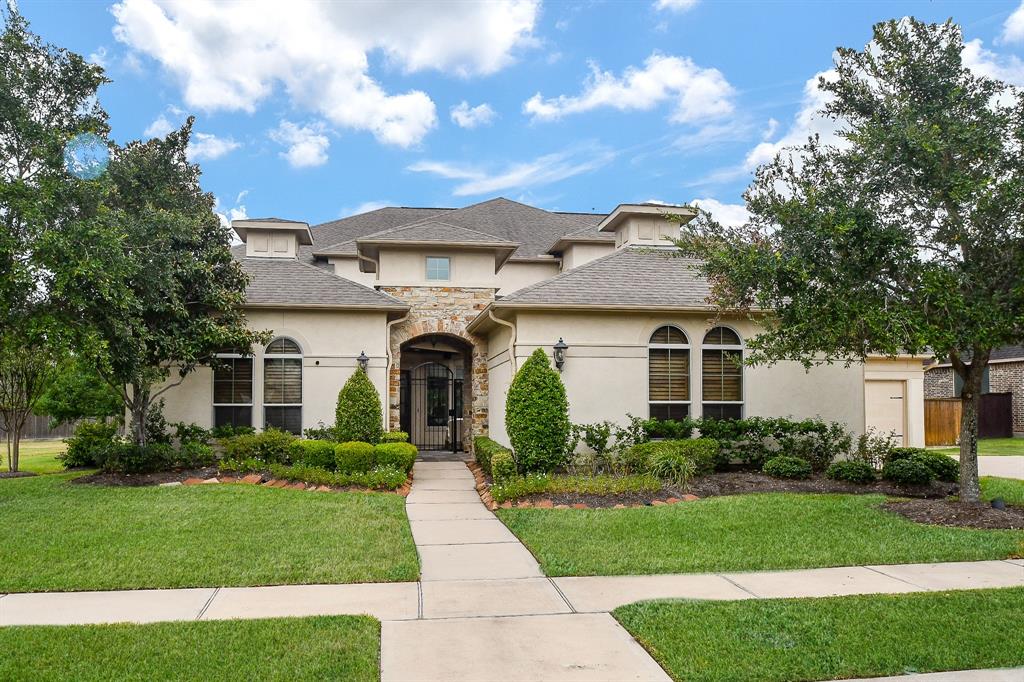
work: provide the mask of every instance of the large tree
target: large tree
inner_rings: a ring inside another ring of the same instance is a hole
[[[751,216],[748,224],[728,229],[703,212],[685,229],[680,243],[684,251],[702,258],[718,305],[722,310],[767,311],[765,331],[749,342],[752,363],[791,359],[809,363],[860,360],[871,354],[930,353],[949,360],[963,381],[960,456],[960,500],[978,502],[977,419],[982,376],[993,348],[1024,339],[1024,96],[999,80],[972,73],[963,62],[961,29],[950,21],[937,25],[906,19],[876,24],[872,42],[863,50],[840,48],[835,55],[835,77],[818,81],[829,100],[821,113],[838,125],[838,141],[830,144],[814,136],[804,146],[786,150],[759,170],[744,196]]]
[[[44,337],[36,334],[22,333],[29,327],[25,325],[6,329],[0,337],[0,425],[6,437],[8,470],[12,472],[19,471],[20,443],[27,420],[36,410],[38,404],[53,378],[57,362],[53,355],[54,344],[47,343]]]
[[[253,344],[268,342],[268,334],[249,329],[241,309],[247,278],[231,253],[231,236],[214,211],[214,197],[200,188],[200,169],[185,157],[193,122],[191,117],[181,129],[161,138],[114,148],[106,178],[109,186],[99,221],[79,233],[82,248],[64,254],[65,261],[53,264],[57,271],[53,295],[75,314],[82,337],[96,339],[102,351],[94,358],[99,372],[118,392],[131,419],[130,435],[139,446],[146,444],[146,420],[152,403],[201,365],[213,363],[216,351],[232,347],[247,353]]]

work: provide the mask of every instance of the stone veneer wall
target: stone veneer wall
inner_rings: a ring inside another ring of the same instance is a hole
[[[472,345],[472,360],[471,375],[467,377],[472,397],[466,404],[469,410],[469,433],[465,435],[464,447],[469,450],[474,436],[488,434],[488,384],[486,339],[467,333],[466,327],[484,307],[494,300],[495,290],[490,288],[467,288],[428,286],[403,286],[399,287],[379,287],[381,291],[412,305],[408,319],[393,326],[389,342],[392,362],[388,383],[388,403],[389,423],[393,429],[397,428],[400,420],[399,398],[401,371],[401,345],[407,341],[424,334],[447,334],[460,338]]]
[[[1012,401],[1012,429],[1014,433],[1024,433],[1024,362],[1005,362],[990,364],[989,375],[989,387],[991,392],[1009,392],[1013,394]]]

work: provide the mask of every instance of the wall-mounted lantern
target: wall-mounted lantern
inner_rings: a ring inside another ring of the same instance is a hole
[[[558,342],[553,347],[553,352],[554,362],[558,370],[561,371],[565,362],[566,350],[570,347],[564,342],[563,338],[560,337]]]
[[[369,357],[362,350],[360,354],[357,358],[357,361],[359,368],[366,372],[368,367]]]

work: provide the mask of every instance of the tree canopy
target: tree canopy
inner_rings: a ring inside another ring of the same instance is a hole
[[[991,349],[1024,339],[1024,113],[1024,96],[1008,84],[972,72],[964,63],[962,31],[951,21],[936,25],[907,19],[878,23],[865,50],[837,49],[834,77],[820,78],[819,87],[829,97],[821,114],[837,124],[839,141],[831,144],[814,137],[760,167],[744,196],[751,221],[739,227],[725,227],[703,212],[685,228],[680,243],[683,251],[703,259],[702,271],[712,282],[714,300],[720,309],[757,315],[765,330],[748,342],[751,363],[797,360],[806,363],[860,360],[870,355],[930,354],[949,359],[964,381],[961,453],[961,500],[977,501],[977,399]]]

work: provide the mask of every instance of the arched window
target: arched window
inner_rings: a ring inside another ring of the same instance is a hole
[[[272,341],[265,350],[264,367],[264,390],[263,394],[264,414],[264,428],[275,427],[301,436],[302,428],[302,351],[297,343],[288,338],[279,338]]]
[[[702,350],[702,406],[703,416],[724,419],[741,419],[743,410],[742,361],[742,343],[737,333],[726,327],[716,327],[705,335]]]
[[[681,419],[689,414],[690,394],[690,351],[687,336],[675,326],[666,325],[659,328],[651,335],[649,342],[649,417],[656,419]]]
[[[252,419],[253,358],[245,356],[236,350],[229,349],[217,353],[213,371],[213,390],[214,426],[252,427]]]

